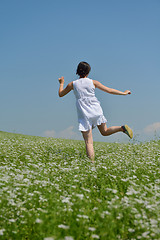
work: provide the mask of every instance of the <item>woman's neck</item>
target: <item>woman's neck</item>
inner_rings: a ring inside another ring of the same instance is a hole
[[[88,75],[84,77],[80,76],[80,78],[87,78],[88,76]]]

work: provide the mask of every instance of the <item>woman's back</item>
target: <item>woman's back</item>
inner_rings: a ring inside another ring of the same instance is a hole
[[[95,96],[95,87],[93,83],[93,80],[88,78],[81,78],[73,82],[73,87],[74,93],[76,97],[77,101],[76,102],[78,117],[79,124],[79,129],[82,131],[86,131],[91,128],[96,126],[99,122],[99,120],[103,120],[101,121],[106,122],[106,120],[103,116],[103,112],[99,102]]]
[[[74,93],[76,97],[76,99],[90,98],[95,97],[95,87],[93,83],[93,80],[92,80],[88,78],[81,78],[75,81],[73,81],[73,87]]]

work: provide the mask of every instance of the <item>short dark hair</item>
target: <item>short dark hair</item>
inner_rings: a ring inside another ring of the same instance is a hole
[[[78,65],[76,75],[77,73],[80,77],[84,77],[89,74],[89,73],[91,69],[90,65],[86,62],[80,62]]]

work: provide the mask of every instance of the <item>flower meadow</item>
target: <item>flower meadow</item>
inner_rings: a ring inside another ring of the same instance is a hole
[[[82,141],[36,137],[0,132],[0,239],[9,240],[15,239],[18,240],[55,240],[60,239],[64,240],[93,239],[115,240],[160,239],[160,141],[158,140],[145,143],[130,143],[126,144],[114,143],[94,143],[96,156],[94,165],[86,156],[84,142]]]

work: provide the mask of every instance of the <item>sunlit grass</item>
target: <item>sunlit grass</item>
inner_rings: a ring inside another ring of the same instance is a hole
[[[86,157],[84,144],[82,141],[62,140],[58,139],[34,137],[0,132],[0,239],[15,239],[50,240],[63,239],[67,240],[86,239],[102,239],[106,240],[117,239],[160,239],[160,141],[154,141],[142,144],[95,143],[94,147],[96,153],[95,166]]]

